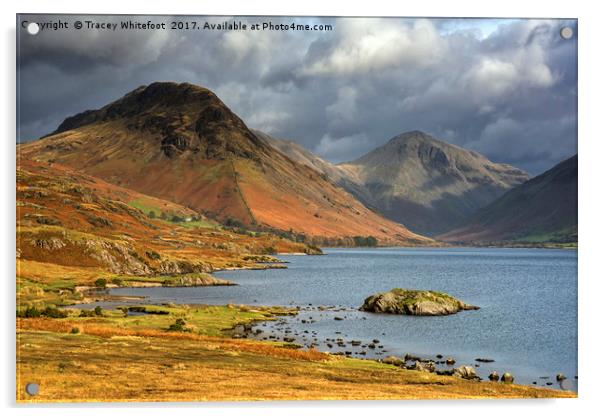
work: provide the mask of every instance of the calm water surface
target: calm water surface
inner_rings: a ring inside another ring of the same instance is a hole
[[[366,357],[413,354],[431,358],[438,354],[455,358],[458,364],[474,365],[476,357],[493,358],[495,363],[481,364],[477,371],[484,378],[492,371],[511,371],[522,384],[554,382],[554,387],[576,388],[577,362],[577,252],[572,250],[461,248],[429,249],[392,248],[388,249],[327,249],[324,256],[278,256],[289,263],[288,269],[219,272],[215,275],[236,282],[238,286],[184,288],[158,288],[114,289],[111,293],[118,295],[144,295],[149,302],[220,304],[294,305],[304,308],[299,316],[261,326],[264,337],[271,333],[282,333],[286,327],[300,344],[317,343],[319,349],[335,351],[340,350],[367,351]],[[482,308],[442,317],[417,317],[364,313],[357,310],[367,296],[393,287],[442,291]],[[361,339],[366,344],[376,337],[383,347],[372,349],[363,347],[327,348],[325,338]],[[560,372],[566,374],[569,380],[560,387],[555,381],[555,375]],[[315,309],[319,305],[336,306],[337,311],[319,311]],[[311,318],[315,322],[303,324]],[[344,317],[335,321],[334,316]]]

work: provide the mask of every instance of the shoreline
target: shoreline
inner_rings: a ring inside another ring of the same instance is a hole
[[[332,319],[336,314],[343,315],[347,312],[363,312],[358,309],[341,306],[302,306],[296,305],[300,312],[294,316],[283,316],[277,320],[283,324],[274,321],[239,329],[242,337],[257,340],[267,340],[291,342],[306,350],[314,348],[321,352],[337,356],[380,362],[386,361],[390,358],[400,359],[409,365],[402,368],[411,369],[416,363],[427,364],[432,363],[435,367],[431,373],[452,377],[454,368],[463,367],[475,367],[477,371],[497,361],[485,355],[476,355],[472,362],[462,361],[449,354],[405,352],[400,355],[390,351],[391,346],[383,343],[379,338],[379,334],[375,334],[367,339],[363,339],[346,335],[339,332],[336,338],[321,338],[313,335],[315,327],[310,326],[313,322],[308,319],[301,319],[308,315],[315,315],[321,312],[330,312],[334,315],[326,319]],[[563,387],[562,381],[555,380],[555,375],[539,375],[528,378],[538,380],[537,384],[525,382],[514,382],[513,384],[528,387],[536,387],[560,391],[578,391],[578,378],[567,377]],[[294,331],[301,329],[298,323],[289,322],[296,318],[309,325],[303,326],[310,335],[304,343],[297,338],[302,333]],[[503,368],[489,368],[486,373],[498,371],[500,378],[505,371]],[[487,374],[480,381],[486,381]],[[446,362],[452,360],[451,365]],[[255,332],[258,328],[261,332]]]
[[[107,285],[106,289],[106,294],[96,299],[84,297],[83,301],[75,303],[70,306],[83,305],[87,305],[97,302],[105,302],[117,304],[122,303],[128,303],[131,301],[143,301],[150,298],[146,296],[139,296],[111,295],[110,290],[118,288],[128,288],[127,286]],[[210,274],[214,277],[211,273],[225,271],[281,269],[287,267],[283,265],[284,261],[279,262],[266,263],[266,267],[247,266],[241,267],[233,267],[213,270]],[[334,356],[338,355],[366,361],[372,361],[376,363],[382,363],[382,359],[376,358],[365,358],[342,353],[334,354],[326,350],[318,349],[320,352]],[[268,340],[257,337],[248,337],[248,335],[241,338],[250,338],[262,343],[273,344],[274,341],[281,341],[291,344],[295,343],[284,340],[286,334],[281,331],[278,337],[274,340]],[[133,289],[152,287],[177,287],[175,286],[168,286],[155,282],[142,282],[129,287]],[[567,391],[576,392],[577,390],[570,390],[556,389],[549,386],[541,385],[534,386],[524,383],[515,383],[514,385],[554,391]],[[256,319],[250,324],[246,324],[250,332],[262,324],[271,321],[267,319]],[[419,358],[425,356],[430,356],[431,354],[421,355],[413,363],[414,367],[418,363],[427,363],[434,360],[429,359]],[[84,292],[90,289],[95,292],[99,288],[81,286],[75,289]],[[233,339],[239,338],[234,336],[237,325],[231,328],[230,333],[227,337]],[[265,308],[268,306],[252,305],[243,305],[249,308]],[[314,308],[324,311],[330,309],[328,306],[322,305]],[[276,255],[298,255],[300,254],[282,253]],[[277,320],[285,320],[291,317],[278,317]],[[147,305],[158,305],[158,303],[150,301]],[[450,376],[450,374],[436,373],[445,376]],[[174,304],[178,307],[186,304]],[[306,349],[315,349],[314,345]],[[196,287],[194,286],[177,286],[180,287]],[[299,346],[304,349],[308,346]],[[409,362],[412,363],[412,359],[408,359]],[[308,255],[302,252],[301,255]],[[299,308],[303,311],[303,306]],[[215,305],[218,306],[227,306],[225,305]]]
[[[310,352],[314,350],[327,355],[344,359],[352,359],[383,364],[388,357],[401,358],[405,363],[400,367],[390,363],[392,367],[446,377],[454,377],[453,372],[454,368],[471,367],[475,364],[456,362],[453,356],[446,356],[427,353],[409,353],[399,356],[392,354],[383,355],[379,358],[363,356],[356,351],[350,355],[342,351],[331,352],[316,345],[298,344],[297,340],[289,339],[287,327],[281,323],[299,316],[304,312],[328,311],[338,313],[353,311],[360,312],[351,308],[321,305],[310,307],[296,306],[229,304],[177,303],[141,302],[146,306],[161,306],[171,305],[177,307],[228,307],[232,306],[251,310],[260,309],[281,308],[286,309],[287,313],[277,314],[271,318],[258,318],[244,324],[237,324],[228,329],[224,330],[224,338],[235,340],[248,340],[273,345],[281,342],[289,348]],[[553,391],[578,393],[578,381],[569,379],[575,388],[563,388],[557,383],[547,384],[532,384],[516,382],[506,383],[499,381],[495,385],[508,384],[512,385]],[[116,310],[132,301],[149,299],[145,296],[126,296],[112,295],[111,299],[107,299],[103,302],[114,304],[112,309]],[[338,345],[343,349],[348,351],[355,348],[358,341],[341,335],[344,345]],[[435,370],[429,371],[415,368],[430,363],[436,364]],[[535,376],[543,383],[550,383],[554,376]],[[488,358],[476,358],[477,366],[490,362]],[[381,349],[385,352],[390,352],[378,341],[375,348],[369,347],[373,350]],[[370,340],[361,340],[362,346],[370,345]],[[479,377],[480,382],[491,383],[491,381]],[[448,359],[454,360],[452,365],[445,364]],[[269,331],[265,328],[268,324],[273,324]],[[308,331],[312,334],[312,328],[308,326]],[[336,346],[336,341],[332,338],[331,342]],[[75,306],[68,309],[80,309]],[[88,306],[83,303],[77,305]],[[500,377],[503,372],[499,371]]]
[[[309,336],[306,343],[297,338],[301,333],[296,333],[291,329],[293,325],[290,320],[300,317],[304,312],[323,313],[333,312],[332,318],[337,319],[334,314],[343,315],[347,312],[357,313],[362,311],[356,308],[342,306],[312,305],[292,305],[286,306],[276,305],[234,304],[240,307],[252,308],[262,308],[279,307],[297,309],[296,313],[279,317],[275,320],[258,319],[249,324],[232,326],[229,336],[234,339],[246,338],[261,342],[284,342],[303,350],[315,349],[326,354],[377,362],[381,362],[390,355],[396,355],[386,349],[392,346],[385,347],[378,341],[375,347],[370,340],[362,340],[352,339],[348,336],[338,335],[344,343],[337,343],[335,339],[314,337],[311,343]],[[465,360],[456,364],[454,357],[422,352],[401,354],[405,360],[414,365],[418,362],[425,364],[432,363],[436,366],[432,373],[451,377],[450,371],[457,367],[462,366],[476,367],[478,373],[480,366],[488,363],[490,359],[480,362],[483,358],[475,359],[473,363]],[[535,375],[531,378],[539,383],[517,382],[513,384],[529,387],[536,387],[560,391],[578,391],[578,380],[569,377],[568,382],[573,384],[566,389],[558,383],[553,383],[554,375]],[[166,305],[171,303],[162,303],[152,300],[147,296],[127,296],[114,295],[105,302],[118,304],[121,300],[128,304],[127,300],[139,301],[144,304],[151,305]],[[175,305],[204,306],[229,306],[224,304],[185,303],[187,304],[175,303]],[[313,333],[315,328],[311,326],[310,320],[301,320],[310,324],[305,328],[305,332]],[[450,366],[446,365],[445,361],[450,358],[454,360],[454,365]],[[374,353],[382,350],[385,353],[377,357]],[[417,360],[407,359],[408,356],[418,357]],[[330,343],[335,348],[324,348]],[[373,340],[379,338],[376,333]],[[363,351],[372,351],[372,355]],[[505,372],[500,370],[500,376]],[[357,350],[361,346],[363,350]],[[312,343],[319,340],[319,343]]]

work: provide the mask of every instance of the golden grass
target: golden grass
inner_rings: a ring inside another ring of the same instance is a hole
[[[81,321],[75,322],[64,319],[34,318],[36,319],[17,319],[17,330],[37,330],[61,333],[70,333],[75,326],[84,334],[103,338],[120,337],[162,338],[178,342],[182,340],[192,340],[202,343],[205,347],[218,348],[227,348],[231,350],[250,352],[267,356],[289,358],[300,360],[328,360],[329,355],[313,349],[307,351],[280,347],[271,343],[209,336],[186,332],[174,332],[156,329],[140,329],[122,328],[90,322]]]
[[[194,337],[189,334],[159,335],[152,331],[126,331],[92,325],[84,328],[84,334],[72,335],[64,332],[67,328],[57,321],[43,320],[28,320],[19,322],[18,341],[20,345],[17,361],[17,402],[128,401],[228,401],[251,400],[350,400],[484,398],[532,398],[575,397],[575,393],[497,383],[468,381],[452,377],[438,376],[428,373],[400,369],[371,361],[334,357],[324,360],[298,359],[296,355],[303,352],[264,346],[256,350],[255,342]],[[25,385],[32,381],[40,385],[40,394],[30,398],[25,392]],[[57,329],[60,332],[43,332],[33,328]],[[273,351],[282,351],[277,354],[269,355]]]

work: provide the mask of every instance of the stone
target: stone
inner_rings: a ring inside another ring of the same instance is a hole
[[[469,380],[474,380],[479,378],[474,368],[470,366],[461,366],[459,367],[454,369],[453,372],[453,376],[458,377]]]
[[[435,364],[432,362],[428,362],[424,363],[419,361],[416,361],[414,365],[410,367],[407,368],[409,369],[419,371],[430,372],[434,372],[435,370]]]
[[[388,356],[383,359],[383,363],[388,364],[389,364],[400,367],[405,365],[405,361],[402,359],[398,357],[394,356]]]

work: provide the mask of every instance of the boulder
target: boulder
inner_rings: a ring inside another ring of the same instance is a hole
[[[410,354],[406,354],[404,358],[407,361],[421,361],[421,358],[417,356]]]
[[[453,372],[453,376],[458,377],[469,380],[479,379],[479,378],[474,368],[470,366],[461,366],[459,367],[454,369]]]
[[[436,368],[434,363],[432,362],[427,362],[425,363],[418,361],[412,366],[407,368],[409,369],[419,371],[430,372],[434,372]]]
[[[495,371],[493,371],[488,377],[490,381],[496,382],[499,381],[499,374]]]
[[[514,378],[510,373],[506,372],[502,375],[501,380],[502,382],[507,383],[512,383],[514,382]]]
[[[436,316],[454,314],[459,311],[480,309],[477,306],[469,305],[447,294],[439,292],[429,291],[409,290],[396,288],[389,291],[376,294],[366,298],[360,310],[369,312],[426,316]]]
[[[396,366],[401,367],[405,365],[405,361],[402,359],[398,357],[394,356],[388,356],[383,359],[383,363],[388,364],[390,364]]]

